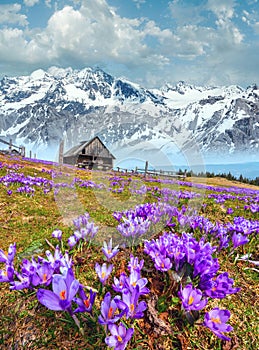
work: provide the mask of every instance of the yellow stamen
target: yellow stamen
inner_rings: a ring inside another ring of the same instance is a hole
[[[108,313],[108,318],[111,318],[113,313],[113,309],[114,308],[110,307]]]
[[[193,303],[194,299],[191,295],[189,298],[188,305],[191,305]]]
[[[135,308],[134,305],[135,304],[130,304],[130,311],[133,312]]]
[[[105,272],[102,272],[101,276],[103,280],[105,278],[106,274]]]
[[[221,324],[221,321],[218,316],[217,318],[211,317],[211,321],[215,323]]]
[[[66,298],[66,292],[67,291],[63,290],[60,292],[60,296],[61,300],[65,300]]]
[[[86,299],[82,302],[84,302],[84,304],[86,307],[87,309],[89,307],[90,303],[89,299]]]
[[[43,274],[43,283],[47,282],[47,274],[45,274],[47,273]]]
[[[122,339],[120,335],[118,335],[117,338],[119,342],[122,342]]]

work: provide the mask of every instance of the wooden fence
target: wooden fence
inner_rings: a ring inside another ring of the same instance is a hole
[[[181,179],[185,179],[186,177],[186,172],[183,173],[185,174],[179,174],[175,171],[159,170],[154,169],[150,170],[148,168],[148,162],[146,162],[145,167],[144,169],[136,167],[133,171],[133,169],[124,169],[126,168],[117,167],[117,170],[118,172],[129,173],[137,175],[139,174],[144,176],[145,178],[147,175],[154,176],[165,177]]]

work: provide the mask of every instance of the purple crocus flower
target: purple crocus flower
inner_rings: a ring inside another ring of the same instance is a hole
[[[11,281],[10,286],[10,290],[20,290],[28,288],[32,287],[31,286],[31,277],[28,275],[24,273],[21,274],[16,272],[16,276],[18,279],[18,281]]]
[[[111,264],[107,266],[106,263],[103,263],[102,266],[97,263],[96,262],[95,269],[95,270],[102,284],[106,284],[105,283],[112,271],[113,267],[113,265]]]
[[[84,213],[86,214],[80,216],[76,219],[73,221],[75,228],[74,234],[68,238],[68,244],[71,248],[75,246],[77,242],[81,240],[85,241],[89,238],[87,237],[94,238],[98,230],[98,228],[93,222],[89,222],[90,217],[88,213]]]
[[[58,245],[57,245],[54,252],[54,256],[48,249],[45,253],[47,258],[46,262],[47,261],[49,261],[55,269],[55,270],[58,269],[58,271],[61,263],[60,262],[62,258],[62,254]]]
[[[230,339],[231,338],[225,336],[222,332],[229,332],[233,330],[232,326],[228,325],[226,322],[229,320],[230,316],[230,311],[228,310],[220,310],[219,308],[215,308],[209,312],[206,313],[204,317],[204,326],[208,327],[216,336],[223,340],[229,341]]]
[[[31,278],[31,282],[33,286],[38,286],[39,284],[48,286],[51,283],[53,274],[54,272],[54,268],[50,262],[42,261],[44,262],[40,265],[39,263],[35,271],[32,275]]]
[[[68,240],[68,244],[70,248],[71,248],[75,246],[77,242],[77,238],[73,235],[69,237]]]
[[[63,311],[65,310],[72,314],[72,309],[71,305],[74,298],[79,288],[79,282],[75,279],[74,274],[71,268],[65,270],[63,275],[57,274],[53,275],[52,283],[52,287],[53,291],[42,289],[37,290],[37,297],[39,302],[48,308],[55,311]]]
[[[127,276],[123,271],[120,275],[119,279],[115,277],[114,278],[114,282],[112,286],[115,291],[118,292],[122,292],[125,287],[126,280],[127,278]]]
[[[33,283],[33,279],[35,276],[35,281],[37,286],[40,282],[40,278],[37,274],[37,268],[41,266],[36,262],[34,258],[33,257],[30,261],[26,259],[23,260],[21,266],[21,272],[15,272],[15,274],[18,280],[12,280],[10,284],[11,284],[10,289],[13,290],[21,290],[27,288],[31,288],[36,285],[34,284]]]
[[[249,242],[249,240],[247,236],[240,233],[234,232],[232,236],[232,239],[233,247],[236,248],[241,245],[243,245]]]
[[[226,297],[227,294],[233,294],[239,291],[241,289],[239,288],[233,288],[233,286],[234,280],[228,277],[228,272],[221,273],[223,274],[218,275],[216,279],[212,279],[210,288],[206,289],[204,292],[206,295],[212,298],[217,298],[221,299]]]
[[[60,273],[60,269],[63,267],[67,268],[71,268],[73,264],[72,259],[66,251],[64,255],[63,255],[60,250],[59,246],[57,245],[54,252],[54,256],[48,249],[45,253],[47,257],[47,260],[45,259],[42,260],[47,261],[51,263],[54,269],[55,274],[56,273]]]
[[[108,261],[116,255],[119,251],[118,246],[119,248],[118,244],[116,247],[112,248],[112,237],[109,242],[108,241],[108,245],[104,240],[104,246],[102,247],[102,251],[106,257]]]
[[[109,325],[108,327],[111,334],[111,335],[106,337],[105,339],[105,343],[110,347],[114,348],[116,350],[124,350],[126,347],[134,332],[133,328],[126,329],[126,328],[121,322],[118,326],[114,324]]]
[[[139,261],[138,262],[138,257],[135,257],[131,254],[129,263],[128,264],[129,271],[135,270],[139,271],[143,268],[144,264],[144,260],[143,259]]]
[[[139,290],[139,286],[135,286],[137,287],[131,292],[130,290],[124,289],[122,293],[122,300],[118,299],[115,300],[117,304],[120,309],[125,311],[126,312],[126,316],[127,318],[131,318],[138,319],[143,317],[144,316],[143,312],[146,310],[147,306],[145,301],[140,301],[138,304],[138,300],[140,296]]]
[[[202,294],[201,290],[195,288],[194,289],[192,284],[191,283],[187,285],[186,284],[185,288],[180,287],[180,290],[178,294],[180,298],[182,301],[182,305],[186,311],[196,310],[196,311],[200,310],[205,307],[207,303],[207,299],[202,299]]]
[[[0,271],[0,282],[12,282],[13,280],[14,273],[14,269],[13,266],[6,264],[6,268],[1,270]]]
[[[122,218],[123,214],[122,212],[115,212],[114,211],[113,216],[116,220],[120,222],[121,218]]]
[[[129,277],[125,279],[125,287],[131,291],[132,292],[138,285],[139,294],[142,295],[148,294],[150,291],[146,286],[146,285],[148,282],[147,278],[141,278],[140,273],[140,272],[136,270],[132,270]]]
[[[16,253],[16,243],[12,244],[11,243],[8,249],[8,253],[7,256],[1,248],[0,250],[0,263],[6,263],[10,265],[12,264]]]
[[[55,238],[57,238],[60,242],[62,238],[62,231],[58,229],[54,230],[52,233],[52,237]]]
[[[229,209],[228,207],[226,212],[229,216],[229,214],[233,214],[234,210],[230,207]]]
[[[159,271],[169,271],[172,266],[171,260],[169,258],[165,257],[161,256],[163,255],[158,255],[154,260],[155,265],[154,263],[155,268]]]
[[[86,296],[86,294],[82,285],[80,285],[79,288],[78,292],[79,294],[79,298],[74,298],[74,302],[76,302],[78,306],[79,307],[74,310],[74,313],[81,312],[86,312],[91,313],[94,302],[95,301],[96,293],[91,290],[90,291],[90,297]]]
[[[193,278],[199,275],[201,276],[205,274],[212,274],[216,273],[219,269],[219,265],[218,260],[217,258],[212,258],[212,257],[209,253],[208,255],[199,254],[196,258],[194,264]]]
[[[118,309],[117,302],[117,301],[121,297],[117,296],[113,299],[111,299],[111,293],[107,292],[105,295],[103,300],[101,304],[101,314],[98,318],[98,322],[103,325],[117,322],[124,314],[127,310],[122,310],[122,312],[118,313],[116,313]]]

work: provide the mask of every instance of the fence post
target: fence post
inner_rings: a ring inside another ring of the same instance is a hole
[[[147,173],[148,169],[148,161],[146,161],[145,166],[145,170],[144,177],[146,178]]]
[[[25,146],[22,146],[21,149],[21,156],[24,157],[25,157]]]
[[[63,164],[63,160],[64,146],[64,141],[63,139],[60,143],[59,148],[59,164]]]
[[[12,149],[12,139],[10,139],[9,144],[9,152],[11,155]]]

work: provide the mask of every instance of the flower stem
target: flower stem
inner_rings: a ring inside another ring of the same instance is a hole
[[[84,335],[84,331],[82,327],[81,329],[80,323],[78,319],[74,313],[72,316],[72,317],[79,330],[82,335],[83,337]]]

